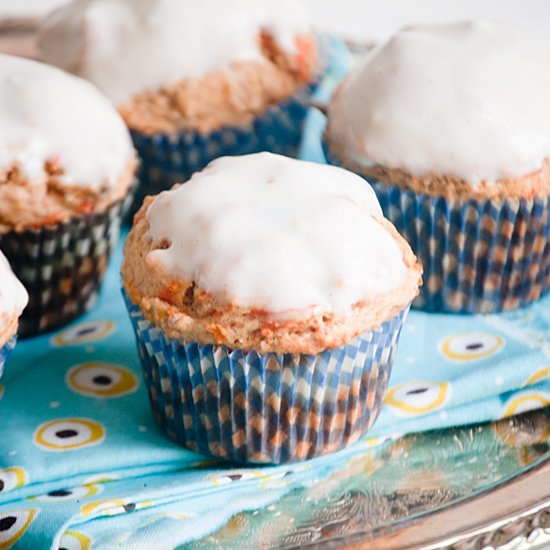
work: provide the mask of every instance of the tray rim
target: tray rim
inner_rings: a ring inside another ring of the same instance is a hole
[[[366,547],[378,550],[433,550],[445,548],[464,550],[483,548],[504,549],[504,545],[519,537],[524,544],[540,544],[535,540],[541,535],[548,537],[544,540],[550,548],[550,452],[545,456],[511,478],[506,479],[494,486],[452,502],[439,509],[425,512],[418,516],[368,532],[364,531],[329,538],[303,547],[330,548],[345,548],[349,550],[358,550]]]

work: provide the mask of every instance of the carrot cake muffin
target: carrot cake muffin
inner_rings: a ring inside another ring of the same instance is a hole
[[[49,66],[22,58],[0,55],[0,246],[29,293],[29,305],[21,318],[20,334],[27,335],[56,327],[70,320],[90,306],[97,292],[112,246],[117,241],[124,202],[128,204],[133,183],[136,160],[129,133],[120,116],[105,98],[89,83]]]
[[[264,150],[289,154],[296,152],[311,88],[319,73],[319,59],[316,42],[301,0],[239,0],[228,2],[212,0],[77,0],[52,13],[42,27],[39,42],[43,60],[90,80],[110,97],[132,131],[136,146],[142,158],[143,195],[155,192],[187,179],[216,156],[249,153]]]
[[[248,156],[219,158],[185,184],[147,199],[136,217],[126,244],[122,271],[123,283],[155,414],[170,436],[191,449],[239,461],[276,462],[304,459],[339,449],[367,432],[380,408],[402,323],[420,284],[421,270],[409,246],[383,216],[373,190],[359,177],[341,169],[263,153]]]
[[[18,327],[18,321],[21,314],[28,302],[28,294],[23,286],[14,274],[5,256],[0,251],[0,378],[2,375],[5,363],[11,351],[15,345],[15,339]]]
[[[550,112],[547,103],[550,92],[550,74],[546,69],[550,45],[511,28],[484,20],[446,25],[407,27],[368,54],[336,92],[330,105],[325,144],[328,159],[365,176],[374,187],[386,215],[409,242],[424,267],[425,283],[416,305],[432,310],[458,312],[491,312],[511,309],[533,302],[550,288],[550,248],[548,238],[550,227]]]

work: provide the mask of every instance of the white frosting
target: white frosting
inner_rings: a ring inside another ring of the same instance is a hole
[[[151,204],[147,213],[150,235],[155,243],[168,242],[170,248],[151,251],[146,260],[153,265],[159,262],[165,271],[180,281],[195,281],[202,290],[220,295],[229,302],[243,307],[283,314],[291,317],[316,310],[346,313],[355,304],[367,298],[394,290],[403,282],[406,272],[402,251],[394,238],[380,223],[383,214],[372,188],[361,178],[340,168],[315,164],[266,153],[238,157],[227,157],[216,160],[182,187],[161,193]]]
[[[10,320],[15,316],[20,316],[28,301],[28,295],[24,287],[14,274],[4,254],[0,251],[0,316],[8,316]],[[3,327],[0,327],[1,332]]]
[[[133,155],[133,149],[128,131],[121,118],[108,101],[89,83],[49,66],[29,60],[0,54],[0,171],[9,168],[15,163],[31,183],[42,184],[45,179],[44,163],[49,160],[57,160],[64,171],[59,183],[100,189],[117,184],[122,173]]]
[[[371,162],[402,169],[414,175],[422,175],[432,172],[459,177],[475,185],[484,180],[490,182],[507,177],[521,177],[541,168],[545,158],[550,156],[550,73],[548,66],[550,43],[540,41],[507,27],[484,21],[438,26],[419,26],[406,28],[368,55],[353,72],[333,101],[329,111],[329,130],[331,138],[354,160],[365,164]]]
[[[262,29],[270,31],[281,47],[294,53],[296,36],[310,31],[307,15],[301,0],[77,0],[55,11],[44,24],[39,43],[45,60],[77,74],[93,82],[118,104],[145,90],[153,90],[186,78],[199,77],[225,66],[232,61],[261,59],[258,36]]]

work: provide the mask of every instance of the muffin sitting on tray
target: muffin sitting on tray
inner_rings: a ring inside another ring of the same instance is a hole
[[[238,461],[281,462],[304,459],[336,450],[360,438],[374,422],[382,403],[401,327],[413,298],[417,295],[421,271],[410,248],[383,216],[371,186],[350,172],[266,153],[218,159],[184,185],[145,200],[126,243],[122,273],[125,292],[140,351],[144,373],[155,415],[171,437],[193,450]]]
[[[28,294],[23,286],[12,271],[9,264],[4,255],[0,251],[0,378],[3,372],[5,363],[10,353],[15,345],[15,338],[18,327],[18,321],[21,314],[28,302]]]
[[[319,70],[319,59],[315,39],[301,0],[102,0],[78,0],[52,13],[43,25],[39,42],[44,60],[90,80],[106,93],[116,105],[131,130],[141,158],[142,195],[154,193],[186,180],[215,157],[268,150],[291,155],[297,152],[309,96]]]
[[[550,289],[550,110],[547,105],[550,92],[550,73],[547,69],[550,45],[507,27],[481,21],[439,26],[408,27],[368,54],[337,91],[330,105],[325,145],[328,159],[365,176],[375,189],[384,212],[406,238],[424,266],[425,282],[416,304],[426,309],[456,312],[490,312],[512,309],[534,301]]]
[[[136,160],[129,133],[121,118],[106,99],[89,83],[49,66],[25,59],[0,55],[0,247],[29,293],[29,304],[21,318],[20,335],[30,335],[62,325],[81,313],[94,302],[112,247],[117,241],[124,204],[130,201],[129,192],[133,185]]]

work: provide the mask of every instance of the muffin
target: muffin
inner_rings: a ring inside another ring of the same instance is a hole
[[[267,153],[217,159],[187,183],[145,200],[126,242],[122,271],[123,285],[154,413],[170,437],[192,450],[240,462],[280,463],[305,459],[339,449],[365,435],[380,410],[403,320],[417,291],[422,273],[409,246],[383,217],[374,192],[362,178],[338,168],[309,163]]]
[[[546,69],[550,44],[486,20],[438,26],[407,27],[368,54],[337,90],[330,104],[324,145],[329,160],[362,175],[373,185],[386,216],[411,245],[424,267],[424,285],[414,305],[432,311],[479,313],[509,310],[531,303],[547,292],[550,286],[549,204],[550,184],[550,111],[546,103],[550,88],[550,74]]]
[[[0,377],[2,376],[5,364],[9,356],[15,345],[19,317],[24,309],[28,302],[28,294],[23,286],[14,274],[5,256],[0,251]]]
[[[135,145],[141,157],[139,207],[143,196],[169,188],[175,182],[183,182],[218,156],[246,154],[265,150],[293,156],[297,151],[310,95],[319,73],[318,48],[303,5],[299,0],[239,0],[231,2],[184,0],[78,0],[54,12],[45,22],[40,33],[39,46],[44,60],[92,81],[111,98],[131,130]]]
[[[22,58],[0,55],[0,247],[29,294],[29,304],[21,318],[19,335],[26,336],[55,328],[74,318],[93,304],[112,248],[118,239],[121,217],[131,198],[136,160],[129,133],[121,117],[106,99],[89,83],[49,66]]]

